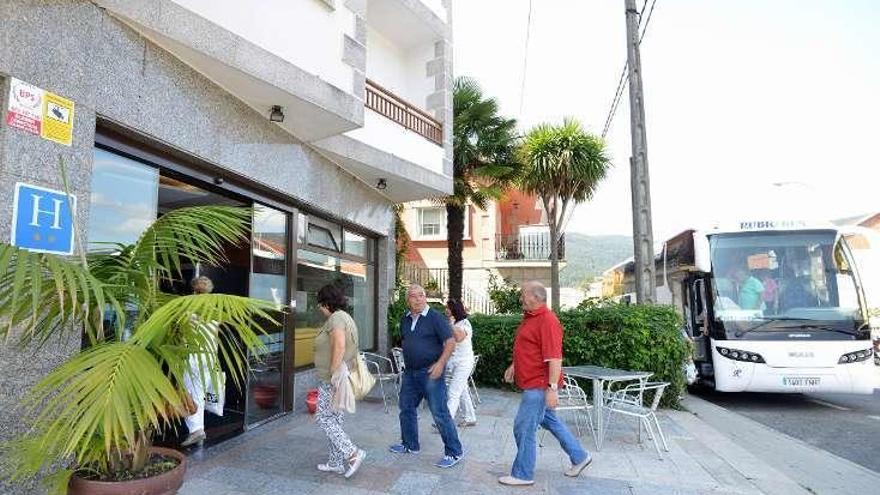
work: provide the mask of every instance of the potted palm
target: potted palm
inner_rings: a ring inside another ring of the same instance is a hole
[[[176,295],[162,291],[165,282],[181,280],[183,263],[223,266],[225,246],[247,242],[252,210],[248,208],[204,206],[174,210],[155,221],[133,245],[108,244],[106,250],[73,258],[31,252],[0,242],[0,336],[8,343],[39,347],[59,338],[84,338],[84,348],[42,379],[23,401],[23,418],[31,418],[28,433],[1,446],[8,477],[16,481],[41,476],[53,494],[73,493],[128,494],[175,494],[182,482],[186,459],[175,451],[151,446],[154,435],[174,427],[176,418],[187,414],[188,394],[183,385],[192,352],[215,356],[198,370],[201,379],[219,379],[219,362],[224,362],[229,376],[239,387],[248,370],[247,352],[259,355],[263,347],[258,321],[272,321],[273,305],[256,299],[223,294]],[[203,323],[213,321],[223,325],[218,344]]]

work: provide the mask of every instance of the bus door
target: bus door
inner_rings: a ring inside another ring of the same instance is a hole
[[[711,362],[711,351],[709,335],[709,326],[707,306],[707,293],[706,282],[704,278],[693,277],[688,279],[686,283],[688,288],[687,293],[689,307],[691,308],[689,326],[692,331],[692,337],[694,341],[694,362]]]

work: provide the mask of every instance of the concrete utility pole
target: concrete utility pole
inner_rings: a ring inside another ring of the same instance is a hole
[[[627,34],[630,107],[632,154],[630,159],[631,169],[631,183],[636,299],[639,304],[653,304],[656,300],[656,285],[651,210],[650,189],[647,150],[644,104],[639,46],[639,16],[635,0],[625,0]]]

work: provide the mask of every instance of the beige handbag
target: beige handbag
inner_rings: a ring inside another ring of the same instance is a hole
[[[376,384],[376,378],[369,372],[363,355],[359,354],[354,360],[355,362],[349,371],[349,380],[356,400],[360,400],[368,394]]]

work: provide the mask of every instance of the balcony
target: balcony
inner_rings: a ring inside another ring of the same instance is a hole
[[[412,103],[368,79],[366,86],[364,106],[364,126],[341,135],[326,138],[312,143],[319,151],[367,184],[374,185],[382,178],[387,186],[381,192],[394,202],[405,202],[452,194],[452,177],[443,173],[444,161],[447,151],[443,145],[443,124]]]
[[[496,235],[495,242],[495,261],[502,262],[549,262],[551,255],[551,239],[549,230],[533,232],[522,232],[512,235]],[[565,260],[565,239],[563,234],[558,243],[559,261]]]
[[[387,90],[368,78],[366,84],[366,95],[365,106],[381,115],[418,134],[428,140],[442,147],[443,143],[443,124],[438,121],[423,111]]]

